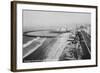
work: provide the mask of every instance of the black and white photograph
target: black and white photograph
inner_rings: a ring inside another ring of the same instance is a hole
[[[91,59],[91,13],[79,12],[71,12],[49,11],[43,11],[27,10],[23,10],[23,45],[23,62],[38,62],[55,61],[63,61],[76,60],[80,60]]]
[[[11,56],[11,67],[12,71],[25,71],[38,70],[59,69],[87,67],[93,67],[97,66],[97,6],[81,5],[67,4],[51,3],[31,2],[27,2],[13,1],[11,4],[12,9],[11,10]]]

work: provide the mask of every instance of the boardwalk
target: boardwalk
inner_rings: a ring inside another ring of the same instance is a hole
[[[79,42],[80,40],[80,44],[81,46],[83,51],[83,55],[82,58],[85,59],[90,59],[91,57],[91,49],[90,44],[91,46],[91,40],[89,39],[91,39],[86,32],[82,31],[78,32],[78,37],[80,38]]]

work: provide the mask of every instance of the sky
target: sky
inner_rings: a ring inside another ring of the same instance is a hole
[[[82,13],[68,12],[61,12],[47,11],[41,11],[37,10],[39,11],[36,11],[32,10],[34,11],[30,10],[23,10],[23,31],[27,31],[38,30],[56,30],[62,27],[65,27],[69,29],[69,28],[73,29],[77,26],[76,25],[78,26],[82,24],[82,25],[87,24],[91,24],[91,14],[89,13]]]

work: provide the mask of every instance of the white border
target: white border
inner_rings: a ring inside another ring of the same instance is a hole
[[[34,68],[32,69],[39,68],[45,68],[58,67],[62,67],[66,66],[65,67],[71,66],[75,66],[90,65],[95,65],[96,61],[95,63],[96,59],[96,47],[95,42],[96,44],[96,38],[95,40],[96,36],[95,34],[96,32],[96,28],[95,30],[96,26],[96,15],[95,17],[96,13],[96,10],[93,8],[85,8],[77,7],[79,8],[75,7],[63,7],[55,6],[51,6],[47,5],[49,6],[43,5],[37,5],[21,4],[17,4],[17,69],[30,69]],[[43,62],[27,63],[23,63],[22,60],[22,9],[37,10],[42,10],[57,11],[63,11],[78,12],[87,12],[91,13],[91,34],[92,32],[91,37],[91,56],[92,54],[91,59],[92,60],[83,60],[65,61],[61,62],[63,61],[56,62],[58,61],[52,62]]]

